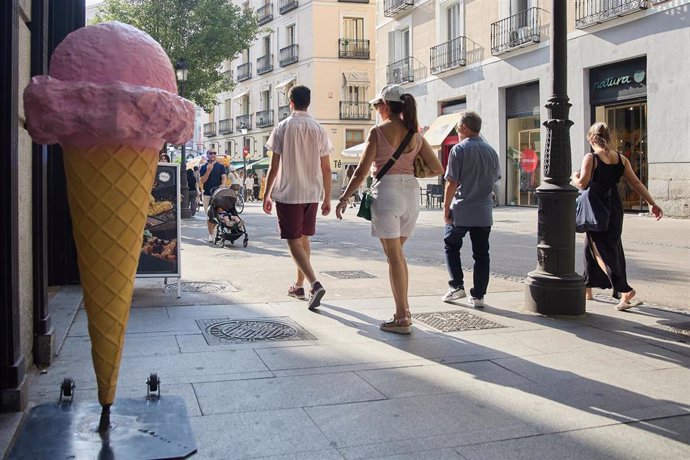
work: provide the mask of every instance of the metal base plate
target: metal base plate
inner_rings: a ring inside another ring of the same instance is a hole
[[[46,403],[33,407],[9,457],[10,460],[19,459],[171,459],[184,458],[196,452],[197,448],[183,398],[163,395],[160,399],[117,399],[111,408],[111,427],[105,434],[97,432],[102,407],[96,402],[76,402],[62,405]]]

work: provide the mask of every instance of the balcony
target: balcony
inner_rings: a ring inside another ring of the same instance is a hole
[[[576,28],[584,28],[615,19],[648,8],[648,0],[576,0],[575,4],[576,18]]]
[[[278,109],[278,120],[279,122],[285,119],[289,116],[291,112],[290,107],[289,105],[285,105],[283,106],[279,106]]]
[[[261,7],[256,10],[257,16],[258,16],[257,25],[261,26],[273,20],[273,3],[267,3]]]
[[[492,55],[498,55],[514,49],[526,46],[540,41],[540,8],[533,7],[491,24],[491,49]]]
[[[460,36],[449,41],[431,48],[430,59],[431,74],[436,74],[462,66],[466,66],[466,37]]]
[[[339,58],[366,59],[370,59],[370,51],[369,40],[365,40],[344,38],[345,39],[339,39]]]
[[[280,0],[279,5],[279,12],[280,14],[284,14],[297,8],[298,8],[298,0]]]
[[[412,63],[412,58],[408,57],[394,62],[387,65],[386,74],[386,78],[387,84],[400,84],[414,81],[414,75]]]
[[[411,9],[414,5],[414,0],[384,0],[384,17],[394,17],[409,9]]]
[[[220,134],[229,134],[233,133],[233,120],[231,119],[224,119],[219,121],[219,127],[218,129]]]
[[[216,128],[216,124],[215,122],[211,122],[203,125],[203,135],[206,137],[212,137],[216,136],[217,133]]]
[[[269,72],[273,70],[273,54],[268,54],[270,55],[263,56],[257,59],[257,67],[256,71],[258,75],[261,75]]]
[[[351,101],[340,101],[340,120],[371,120],[371,108],[369,102]]]
[[[256,128],[263,128],[273,126],[274,122],[273,117],[274,110],[262,110],[255,113],[256,121]]]
[[[280,66],[284,67],[292,64],[298,62],[298,44],[293,44],[281,49],[280,50]]]
[[[250,62],[239,65],[237,68],[237,81],[240,82],[250,79],[252,76],[252,71],[251,64]]]
[[[241,115],[236,117],[235,120],[235,124],[237,128],[237,129],[239,133],[241,129],[252,129],[251,124],[252,120],[250,114],[244,114],[246,115]]]

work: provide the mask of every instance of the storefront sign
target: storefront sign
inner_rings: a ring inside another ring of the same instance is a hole
[[[539,163],[539,158],[535,151],[528,149],[523,149],[520,155],[519,165],[523,172],[527,173],[531,173],[535,171]]]
[[[590,72],[591,93],[590,98],[591,102],[595,104],[646,97],[646,58],[640,58],[610,65],[593,69]]]
[[[179,261],[180,251],[179,245],[180,227],[180,211],[179,207],[180,185],[178,180],[180,165],[175,163],[159,163],[157,169],[154,185],[151,193],[147,220],[144,232],[142,246],[137,273],[137,277],[179,277],[181,273]]]

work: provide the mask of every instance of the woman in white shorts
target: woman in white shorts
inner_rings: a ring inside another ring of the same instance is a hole
[[[371,169],[372,177],[387,163],[410,130],[415,133],[398,159],[372,191],[372,236],[379,238],[389,265],[389,277],[396,308],[392,320],[381,322],[380,329],[385,331],[407,334],[411,332],[411,317],[408,299],[408,269],[403,250],[404,243],[413,233],[419,213],[419,184],[414,175],[414,160],[417,155],[422,155],[425,162],[437,176],[443,172],[443,168],[434,151],[419,132],[417,119],[415,98],[410,94],[406,94],[400,85],[386,85],[375,98],[370,101],[381,118],[382,123],[372,128],[368,135],[363,153],[359,163],[336,207],[336,217],[341,220],[350,197],[363,184]]]

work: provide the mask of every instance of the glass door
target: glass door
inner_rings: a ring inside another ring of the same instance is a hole
[[[621,105],[596,108],[597,121],[605,121],[610,129],[612,147],[627,158],[630,162],[633,170],[643,184],[647,187],[648,175],[647,134],[647,105],[645,101]],[[648,212],[648,208],[641,196],[632,189],[625,180],[620,180],[618,187],[624,211]]]

